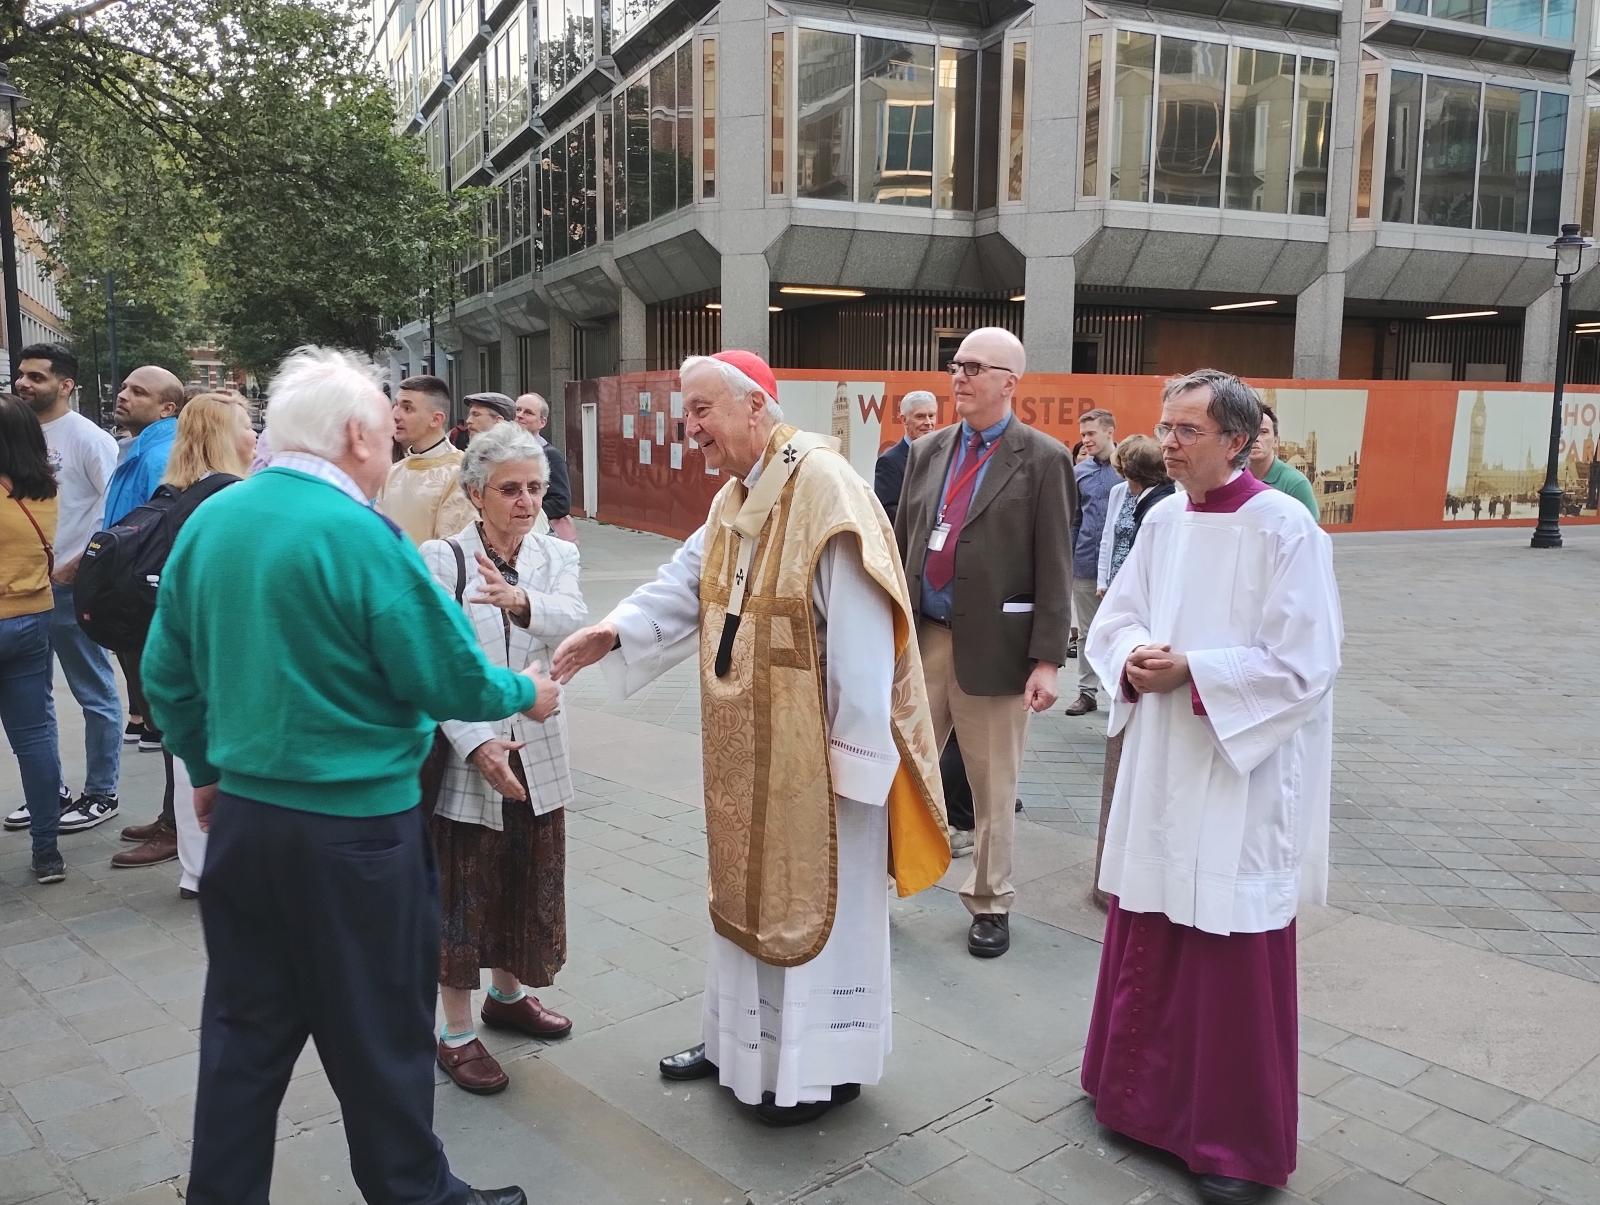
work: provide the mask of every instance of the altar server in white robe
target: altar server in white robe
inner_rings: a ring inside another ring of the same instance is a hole
[[[630,694],[694,653],[699,656],[711,922],[701,1043],[660,1061],[661,1075],[679,1081],[714,1076],[770,1125],[807,1123],[880,1079],[891,1043],[888,887],[908,895],[935,883],[950,863],[937,756],[906,586],[887,519],[868,486],[826,439],[783,423],[773,371],[751,352],[731,351],[687,360],[681,372],[686,435],[700,445],[707,465],[731,475],[706,519],[651,582],[632,593],[600,624],[570,637],[555,654],[554,671],[561,682],[598,661],[621,693]]]
[[[1181,491],[1151,509],[1087,636],[1086,655],[1113,692],[1110,733],[1125,732],[1099,884],[1110,898],[1103,956],[1081,1078],[1103,1125],[1184,1159],[1209,1205],[1242,1205],[1287,1180],[1295,1165],[1297,1117],[1297,995],[1294,922],[1300,903],[1327,899],[1333,687],[1344,633],[1329,540],[1302,504],[1242,471],[1260,422],[1259,397],[1247,384],[1222,372],[1205,369],[1168,383],[1158,428],[1165,466]]]

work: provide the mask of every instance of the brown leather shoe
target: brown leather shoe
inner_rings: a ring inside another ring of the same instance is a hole
[[[498,1062],[486,1049],[478,1039],[459,1047],[452,1048],[439,1041],[437,1048],[436,1061],[457,1086],[470,1093],[481,1095],[492,1095],[502,1091],[509,1085],[509,1078]]]
[[[153,836],[140,844],[112,855],[111,863],[112,868],[138,868],[156,865],[178,859],[177,831],[163,827]]]
[[[525,995],[523,999],[514,1003],[505,1003],[490,995],[485,1000],[480,1016],[483,1024],[492,1028],[513,1030],[537,1039],[554,1039],[564,1037],[570,1033],[573,1023],[570,1019],[542,1005],[536,997]]]
[[[171,832],[176,830],[168,828],[159,816],[155,821],[145,824],[130,825],[122,829],[119,836],[122,841],[136,843],[142,843],[160,834],[164,831]]]
[[[1097,710],[1097,704],[1094,698],[1081,692],[1076,700],[1064,708],[1064,713],[1070,716],[1081,716]]]

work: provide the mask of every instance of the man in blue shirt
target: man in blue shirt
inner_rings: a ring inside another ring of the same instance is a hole
[[[163,478],[177,430],[177,415],[185,399],[183,383],[167,369],[148,365],[137,368],[127,376],[115,403],[114,420],[134,437],[126,447],[107,487],[103,528],[111,528],[151,498]],[[154,727],[145,704],[139,672],[140,653],[117,655],[127,682],[129,698],[130,734],[136,717],[144,721],[137,739],[142,750],[162,750],[165,775],[162,814],[152,823],[126,826],[120,836],[135,845],[114,855],[110,863],[117,868],[137,868],[177,859],[177,839],[174,808],[174,771],[170,755],[162,749],[160,734]]]
[[[1115,418],[1109,410],[1095,409],[1081,415],[1079,423],[1083,449],[1090,454],[1074,468],[1079,509],[1073,528],[1073,597],[1077,626],[1085,639],[1098,609],[1097,579],[1098,559],[1110,490],[1122,479],[1109,462],[1115,447]],[[1078,717],[1096,710],[1099,682],[1087,659],[1081,657],[1078,697],[1064,708],[1066,714]]]

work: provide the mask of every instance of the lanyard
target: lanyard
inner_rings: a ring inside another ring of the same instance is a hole
[[[952,498],[959,494],[966,485],[973,479],[997,450],[1000,441],[997,437],[986,451],[957,477],[953,477],[946,487],[937,516],[937,522],[942,524]],[[961,451],[964,456],[968,448],[963,444]]]

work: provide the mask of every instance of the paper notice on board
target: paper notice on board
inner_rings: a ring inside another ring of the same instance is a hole
[[[646,391],[639,394],[639,409],[641,414],[647,414],[651,412],[652,408],[652,395]]]
[[[625,413],[622,417],[622,435],[625,440],[633,440],[635,432],[635,421],[634,416],[630,413]]]
[[[656,425],[655,443],[660,444],[666,444],[666,424],[667,416],[665,411],[655,411]]]
[[[707,464],[705,468],[705,474],[711,476],[719,476],[719,470]]]
[[[699,446],[698,441],[691,437],[687,439],[687,446],[689,450],[698,450]]]
[[[683,397],[681,392],[672,392],[670,395],[670,412],[673,419],[681,419],[683,416]]]
[[[643,439],[639,441],[639,463],[642,465],[650,465],[652,462],[652,446],[649,440]]]
[[[670,447],[670,466],[672,470],[680,470],[683,466],[683,445],[678,443],[673,443]]]

